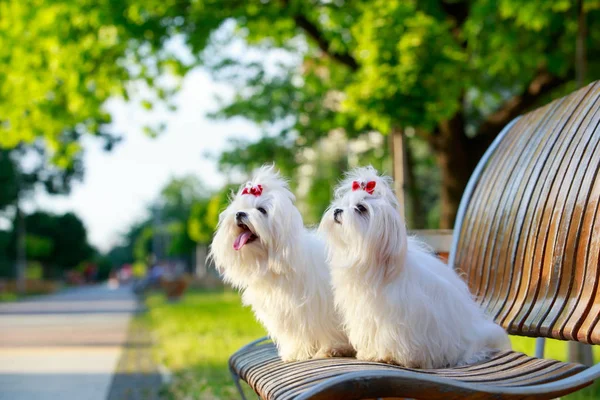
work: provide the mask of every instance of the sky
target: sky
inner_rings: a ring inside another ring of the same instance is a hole
[[[84,155],[85,175],[83,183],[75,183],[70,196],[50,196],[39,191],[27,205],[26,209],[42,209],[59,213],[73,211],[83,220],[88,230],[89,241],[103,251],[110,249],[131,224],[144,218],[148,204],[158,196],[161,189],[171,178],[191,174],[198,175],[210,188],[217,188],[225,183],[225,177],[217,172],[215,162],[203,156],[208,152],[216,154],[227,148],[228,138],[243,137],[251,140],[259,137],[260,133],[257,126],[241,119],[218,121],[207,118],[206,114],[217,107],[214,95],[226,96],[233,93],[233,89],[222,83],[215,82],[206,71],[199,68],[187,74],[175,99],[177,110],[173,112],[158,110],[149,112],[139,107],[139,99],[132,99],[129,103],[119,99],[112,99],[105,105],[113,118],[112,132],[121,134],[125,139],[110,152],[104,152],[99,141],[89,138],[84,141],[85,151]],[[166,131],[156,138],[147,137],[142,130],[146,123],[160,119],[167,123]]]

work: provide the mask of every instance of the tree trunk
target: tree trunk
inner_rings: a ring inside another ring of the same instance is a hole
[[[404,181],[404,164],[403,137],[402,129],[398,127],[393,127],[390,134],[391,146],[391,152],[393,163],[393,171],[394,189],[400,205],[401,210],[404,218],[405,214],[405,204]]]
[[[421,201],[419,188],[416,179],[414,171],[414,157],[406,136],[403,129],[394,126],[390,134],[390,146],[393,164],[393,168],[394,188],[407,224],[408,228],[413,229],[420,229],[425,227],[426,220]]]
[[[26,248],[26,231],[24,214],[19,203],[19,199],[16,200],[16,228],[17,233],[16,246],[16,262],[15,266],[16,270],[16,278],[17,292],[20,294],[25,294],[26,290]]]
[[[25,294],[26,290],[26,267],[27,263],[26,256],[26,231],[25,216],[21,207],[21,199],[23,192],[21,170],[16,162],[14,171],[17,190],[16,194],[15,207],[16,241],[16,258],[15,262],[16,274],[16,286],[18,294]]]
[[[423,209],[421,197],[421,192],[418,185],[414,170],[415,164],[414,157],[410,143],[406,135],[403,135],[404,167],[405,193],[405,197],[408,204],[410,221],[409,228],[412,229],[425,229],[427,219]]]
[[[437,134],[431,135],[430,144],[433,148],[441,176],[440,209],[440,229],[447,229],[453,228],[461,198],[464,190],[481,154],[472,154],[480,152],[474,149],[470,140],[465,134],[465,128],[462,115],[459,111],[452,119],[439,124]]]

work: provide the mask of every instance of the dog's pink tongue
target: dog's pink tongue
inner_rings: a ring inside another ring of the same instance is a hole
[[[233,243],[233,247],[236,251],[237,250],[241,249],[247,242],[252,235],[252,231],[245,231],[241,233],[240,233]]]

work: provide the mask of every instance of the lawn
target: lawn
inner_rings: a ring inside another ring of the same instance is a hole
[[[239,295],[235,292],[226,290],[218,292],[202,292],[198,291],[187,293],[182,301],[170,304],[161,293],[148,295],[147,302],[149,310],[145,317],[154,333],[156,340],[155,352],[157,359],[173,372],[173,379],[166,391],[168,399],[238,399],[235,388],[230,377],[227,364],[228,357],[241,346],[265,334],[264,330],[254,319],[250,310],[241,306]],[[566,360],[566,342],[547,340],[546,357]],[[600,399],[600,384],[597,383],[592,387],[561,399],[575,400]],[[512,337],[514,349],[529,354],[534,354],[535,340],[530,338]],[[596,347],[596,361],[600,360],[600,349]],[[253,394],[249,388],[246,394]]]
[[[250,341],[265,335],[265,331],[254,319],[250,309],[242,307],[238,293],[231,291],[219,292],[188,292],[180,302],[170,304],[162,294],[152,294],[147,297],[148,312],[146,316],[157,341],[155,348],[156,357],[173,373],[173,380],[167,391],[167,399],[239,399],[229,373],[227,359],[236,350]],[[248,395],[254,393],[248,387]]]
[[[545,348],[545,358],[551,358],[563,361],[567,361],[568,357],[568,343],[563,341],[548,339],[547,338]],[[600,398],[600,380],[597,381],[591,386],[573,394],[561,397],[564,400],[596,400]],[[534,355],[535,343],[535,339],[524,337],[511,336],[511,341],[513,346],[513,350],[522,352],[530,355]],[[594,346],[594,359],[596,363],[600,362],[600,346]]]
[[[0,294],[0,303],[3,302],[10,302],[18,300],[19,296],[17,294],[10,292],[3,292],[1,293]]]

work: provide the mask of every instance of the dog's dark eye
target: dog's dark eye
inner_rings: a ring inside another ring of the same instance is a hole
[[[356,207],[357,212],[361,213],[361,214],[366,212],[367,211],[366,207],[361,204],[358,204]]]
[[[259,207],[256,209],[264,215],[268,214],[267,213],[267,212],[264,208],[260,207]]]

